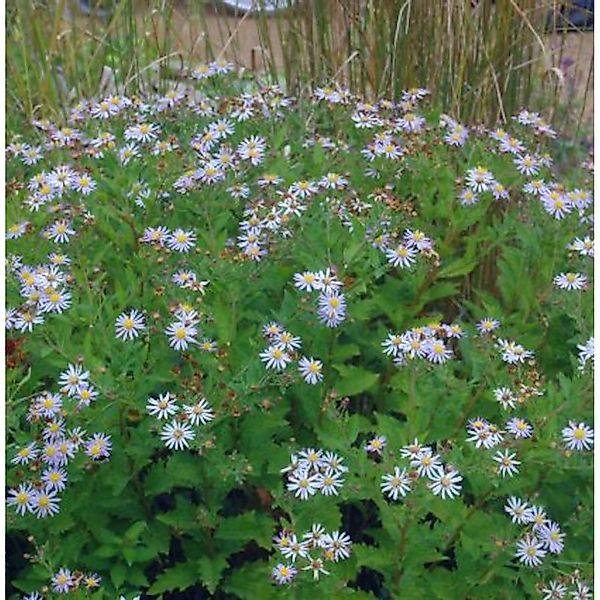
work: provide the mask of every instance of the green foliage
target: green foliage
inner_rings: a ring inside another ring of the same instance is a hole
[[[196,185],[183,195],[172,188],[180,176],[203,161],[189,143],[218,117],[194,114],[183,105],[153,114],[164,139],[173,134],[181,151],[156,156],[141,144],[143,156],[124,165],[117,160],[125,128],[134,124],[135,107],[107,121],[85,119],[77,125],[89,138],[108,128],[116,134],[117,151],[105,147],[103,157],[91,158],[80,144],[52,149],[38,165],[28,166],[13,156],[8,163],[7,223],[11,226],[27,218],[26,234],[7,241],[9,252],[31,267],[48,263],[48,253],[64,249],[72,263],[65,268],[73,306],[25,333],[12,329],[7,380],[7,459],[35,438],[40,447],[45,418],[26,418],[42,390],[58,391],[57,376],[71,364],[83,364],[100,396],[88,406],[77,410],[75,400],[63,394],[66,425],[111,435],[111,458],[99,461],[80,451],[68,465],[69,480],[57,515],[44,519],[7,512],[10,600],[43,587],[61,567],[103,576],[99,592],[74,592],[74,597],[115,598],[137,594],[160,598],[534,598],[539,584],[567,575],[575,564],[584,580],[591,576],[592,461],[586,453],[567,450],[560,434],[570,420],[592,424],[592,381],[588,366],[581,372],[576,356],[593,329],[590,292],[558,290],[552,279],[563,270],[590,273],[589,258],[567,251],[567,245],[589,232],[574,210],[562,220],[553,219],[523,187],[527,180],[485,132],[472,132],[463,149],[441,143],[444,132],[430,113],[426,131],[402,136],[403,158],[366,161],[359,151],[372,141],[373,131],[354,128],[349,107],[300,100],[279,119],[272,114],[237,123],[229,141],[233,147],[252,134],[268,141],[264,163],[256,167],[240,160],[221,183]],[[303,570],[289,587],[281,590],[270,581],[271,571],[282,560],[272,540],[284,528],[300,536],[319,522],[328,531],[346,531],[354,543],[348,559],[325,562],[329,575],[315,581]],[[241,222],[255,212],[266,219],[290,185],[304,179],[318,180],[329,172],[347,174],[350,188],[321,190],[300,215],[288,215],[265,243],[268,255],[254,262],[235,245]],[[524,528],[512,523],[504,508],[509,495],[543,506],[566,534],[564,551],[533,571],[515,560],[515,545]],[[348,468],[339,495],[316,494],[303,502],[287,489],[285,469],[292,455],[309,446],[337,453]],[[147,413],[147,400],[169,391],[186,405],[206,397],[215,418],[194,428],[195,437],[184,450],[168,450],[160,436],[164,423]],[[440,365],[418,358],[397,367],[381,347],[388,335],[428,327],[442,337],[440,322],[460,324],[467,337],[444,338],[454,357]],[[79,172],[87,171],[99,185],[88,197],[72,191],[36,212],[25,212],[26,184],[35,174],[68,163]],[[400,452],[416,438],[462,474],[461,491],[455,499],[437,497]],[[332,268],[342,284],[348,312],[338,327],[326,327],[317,317],[317,292],[305,293],[293,286],[294,274]],[[476,449],[466,438],[468,421],[480,416],[504,429],[507,419],[521,416],[534,427],[533,438],[517,440],[508,434],[495,450]],[[303,341],[286,370],[267,369],[259,354],[269,345],[262,328],[273,320]],[[388,248],[394,248],[407,228],[422,231],[435,242],[409,269],[392,266],[378,246],[378,236],[389,235]],[[467,171],[482,164],[509,190],[508,200],[494,200],[487,191],[476,206],[462,206],[458,199]],[[164,332],[182,305],[197,312],[198,337],[216,341],[214,353],[194,344],[178,353]],[[141,242],[146,227],[194,229],[196,247],[186,254]],[[129,343],[115,338],[115,319],[133,307],[143,313],[147,329]],[[411,472],[413,491],[393,502],[381,490],[382,477],[398,466]],[[573,190],[592,184],[584,168],[562,174],[545,166],[540,176]],[[41,235],[58,217],[49,207],[71,220],[76,233],[64,246]],[[522,465],[514,477],[500,477],[491,456],[504,447],[516,452]],[[514,340],[535,353],[533,359],[506,366],[497,339]],[[24,481],[39,482],[41,463],[9,467],[6,480],[11,490]],[[323,382],[310,386],[297,371],[300,354],[323,362]],[[8,305],[23,308],[22,282],[15,267],[6,282]],[[513,132],[537,154],[555,147],[517,124]],[[494,399],[495,388],[510,387],[520,399],[514,411],[505,411]],[[202,288],[177,287],[171,277],[180,269],[194,270]],[[486,316],[502,322],[494,335],[479,335],[474,325]],[[284,180],[275,188],[258,189],[257,179],[271,170]],[[130,192],[141,178],[150,191],[141,208]],[[232,197],[229,187],[240,182],[251,186],[251,200]],[[388,440],[380,456],[364,449],[378,435]],[[319,133],[336,139],[332,150],[313,143]],[[268,90],[254,96],[267,101],[281,100],[278,91]]]

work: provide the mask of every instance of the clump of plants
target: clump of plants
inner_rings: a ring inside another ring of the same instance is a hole
[[[35,131],[15,136],[7,148],[7,510],[10,598],[276,598],[531,598],[591,597],[592,557],[592,296],[592,164],[562,173],[553,163],[557,134],[539,114],[524,109],[499,128],[469,127],[434,109],[426,89],[405,90],[401,100],[369,103],[341,88],[316,88],[309,97],[291,98],[274,85],[248,92],[217,92],[235,87],[228,63],[213,63],[194,70],[203,92],[192,94],[174,88],[158,96],[84,99],[72,109],[68,123],[34,121]]]

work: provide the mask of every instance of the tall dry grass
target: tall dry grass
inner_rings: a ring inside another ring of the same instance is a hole
[[[74,0],[7,0],[7,99],[10,112],[28,117],[49,110],[58,116],[74,97],[98,95],[106,81],[102,79],[102,69],[129,92],[137,91],[150,71],[165,74],[165,68],[223,56],[255,70],[268,80],[283,82],[290,93],[298,93],[315,85],[337,82],[368,98],[384,95],[396,99],[402,90],[414,86],[428,86],[443,109],[464,120],[489,122],[504,118],[524,106],[542,109],[548,118],[565,118],[563,98],[565,83],[561,37],[547,35],[548,13],[563,3],[551,0],[299,0],[293,9],[270,16],[235,17],[206,0],[123,0],[115,2],[109,18],[85,17],[77,13]],[[582,115],[580,106],[571,105],[568,111],[571,118]],[[248,36],[253,40],[251,49],[246,42]]]

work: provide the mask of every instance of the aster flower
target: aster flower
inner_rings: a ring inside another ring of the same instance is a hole
[[[365,446],[365,450],[369,453],[381,456],[385,447],[387,443],[387,440],[385,436],[376,436],[368,441],[367,445]]]
[[[517,542],[517,550],[515,554],[519,561],[529,567],[535,567],[541,565],[547,553],[543,548],[543,545],[535,536],[527,535]]]
[[[187,423],[181,423],[176,420],[174,420],[169,423],[165,424],[162,429],[160,435],[161,439],[164,441],[167,448],[177,450],[182,450],[189,447],[189,442],[195,438],[195,433]]]
[[[168,392],[164,394],[160,394],[158,398],[150,397],[147,402],[146,409],[150,415],[155,416],[159,419],[167,419],[171,416],[177,413],[179,409],[176,403],[176,398]]]
[[[299,370],[306,383],[313,385],[323,381],[322,367],[323,369],[323,363],[319,360],[309,357],[303,356],[298,363]]]
[[[507,476],[511,477],[519,472],[518,467],[521,463],[515,458],[517,453],[511,453],[507,448],[503,451],[498,451],[491,460],[493,460],[498,463],[497,472],[503,477]]]
[[[143,315],[135,309],[133,309],[128,313],[123,313],[117,317],[115,324],[116,337],[124,341],[129,341],[138,337],[141,331],[142,331],[146,328]]]
[[[289,564],[285,564],[281,563],[272,569],[272,578],[278,585],[282,585],[291,583],[296,576],[298,572],[296,568]]]
[[[55,515],[59,512],[59,504],[61,500],[57,495],[57,492],[47,487],[33,493],[30,504],[31,510],[37,518],[44,518]]]
[[[588,450],[593,446],[594,440],[594,430],[581,421],[578,425],[575,421],[569,421],[569,425],[562,430],[562,437],[564,442],[568,449],[579,451]]]
[[[335,531],[330,534],[326,534],[323,538],[322,547],[325,551],[327,557],[328,554],[334,562],[344,559],[349,558],[351,551],[352,542],[348,534],[344,532]]]
[[[300,498],[302,500],[306,500],[317,492],[319,488],[317,486],[318,475],[314,474],[310,475],[307,470],[301,470],[289,475],[287,486],[287,490],[293,492],[296,498]]]
[[[51,582],[54,592],[61,593],[65,594],[70,592],[72,587],[74,583],[72,575],[70,570],[65,568],[61,568],[52,578]]]
[[[207,423],[214,419],[214,412],[208,403],[205,398],[200,398],[194,405],[183,405],[184,412],[192,425],[206,424]]]
[[[272,369],[281,370],[285,369],[291,360],[289,354],[282,348],[278,345],[270,345],[267,349],[260,353],[260,358],[266,365],[267,369]]]
[[[109,458],[112,447],[111,436],[101,433],[94,433],[92,437],[85,441],[84,446],[84,450],[85,454],[94,460],[100,460],[105,458]]]
[[[36,492],[32,485],[29,483],[22,483],[16,488],[10,489],[7,501],[8,505],[14,508],[17,513],[22,516],[29,512],[33,512],[33,503]]]
[[[187,349],[190,344],[196,344],[197,328],[182,321],[176,321],[171,323],[165,331],[165,333],[169,338],[169,345],[177,351],[183,351]]]
[[[381,486],[382,492],[386,493],[389,498],[394,501],[398,500],[399,496],[405,497],[407,493],[411,490],[411,480],[406,470],[395,466],[393,473],[383,475]]]
[[[553,281],[556,286],[561,289],[572,290],[582,290],[587,288],[588,282],[587,277],[580,273],[575,273],[569,272],[567,273],[561,273],[554,277]]]
[[[462,478],[456,470],[449,470],[445,471],[443,467],[440,466],[429,476],[430,482],[428,486],[435,496],[440,495],[442,499],[448,498],[452,499],[460,495]]]

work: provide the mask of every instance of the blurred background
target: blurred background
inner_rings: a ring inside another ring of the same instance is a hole
[[[430,87],[435,101],[445,111],[466,122],[495,122],[509,117],[522,107],[540,110],[555,126],[579,139],[591,135],[593,103],[593,0],[562,2],[554,0],[78,0],[6,0],[7,120],[38,117],[60,118],[77,99],[120,93],[195,87],[187,74],[202,61],[229,60],[241,69],[241,82],[278,83],[293,95],[320,85],[343,85],[368,98],[380,97],[397,98],[402,90],[414,86]]]

